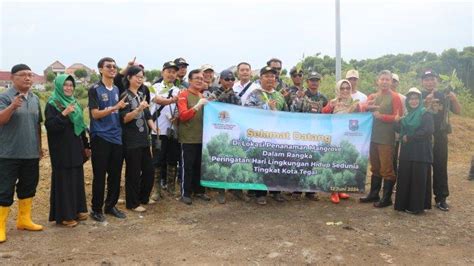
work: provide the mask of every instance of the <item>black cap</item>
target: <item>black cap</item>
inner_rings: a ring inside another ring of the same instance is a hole
[[[230,79],[235,78],[235,77],[232,71],[230,70],[223,70],[220,74],[220,78],[223,79],[229,78]]]
[[[276,75],[278,74],[277,70],[271,67],[267,66],[263,67],[260,71],[260,75],[262,75],[266,73],[271,72]]]
[[[301,69],[296,68],[298,67],[292,67],[290,71],[290,75],[293,75],[298,73],[303,74],[303,70]]]
[[[422,78],[423,79],[427,77],[431,77],[430,76],[434,77],[438,77],[438,74],[432,70],[430,69],[426,69],[428,70],[423,71]]]
[[[310,72],[307,79],[309,80],[316,79],[321,80],[322,76],[317,72],[313,71],[314,72]]]
[[[187,66],[189,65],[184,58],[176,58],[174,61],[175,64],[179,67],[179,66],[183,66],[183,65]]]
[[[172,61],[171,61],[164,63],[162,70],[163,72],[166,69],[171,68],[175,68],[173,69],[179,70],[179,69],[176,63]]]
[[[13,66],[11,70],[11,74],[14,74],[20,71],[25,70],[29,70],[31,71],[30,67],[25,64],[18,64],[14,66]]]

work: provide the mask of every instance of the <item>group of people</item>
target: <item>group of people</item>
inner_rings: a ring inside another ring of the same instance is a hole
[[[319,91],[322,76],[316,72],[304,73],[302,69],[294,66],[290,71],[292,86],[287,85],[281,78],[282,60],[271,58],[260,71],[259,79],[253,82],[251,64],[244,62],[238,63],[236,74],[228,69],[221,72],[216,87],[214,67],[205,65],[188,73],[186,60],[181,57],[163,64],[161,78],[148,86],[144,84],[145,74],[144,66],[132,60],[120,72],[114,59],[107,57],[100,59],[97,66],[102,78],[88,90],[89,127],[84,123],[83,110],[74,95],[76,83],[71,75],[61,74],[56,77],[52,94],[44,108],[44,124],[46,129],[52,169],[49,220],[68,227],[73,227],[89,216],[102,223],[106,213],[122,220],[127,215],[116,207],[119,199],[122,167],[125,160],[125,207],[134,212],[145,212],[149,205],[154,204],[167,194],[189,205],[196,199],[211,201],[200,183],[203,124],[203,106],[213,101],[273,111],[336,114],[358,112],[372,112],[374,118],[370,149],[371,177],[369,194],[359,200],[363,203],[373,202],[375,207],[386,207],[392,205],[392,192],[396,183],[395,210],[418,214],[431,207],[431,177],[437,208],[448,211],[447,141],[450,131],[449,112],[460,113],[461,108],[453,91],[437,91],[438,75],[429,69],[422,73],[422,91],[412,87],[405,96],[397,92],[399,77],[387,70],[380,71],[376,79],[377,92],[368,96],[358,90],[359,73],[355,69],[347,71],[345,78],[335,83],[335,99],[329,99]],[[38,97],[31,90],[33,73],[26,64],[17,64],[11,70],[12,87],[0,94],[0,238],[0,242],[6,241],[6,223],[16,188],[19,208],[17,228],[36,231],[44,228],[31,220],[31,207],[39,177],[39,161],[43,155],[41,143],[41,125],[43,118]],[[90,159],[93,171],[91,210],[89,214],[86,202],[83,164]],[[229,190],[238,199],[249,201],[254,197],[257,204],[267,204],[267,191],[251,191]],[[348,194],[335,192],[329,197],[333,203],[349,198]],[[269,191],[272,198],[280,203],[287,200],[281,191]],[[226,203],[226,190],[218,190],[217,202]],[[318,200],[318,194],[306,192],[305,199]],[[302,192],[292,192],[291,198],[298,201],[302,198]]]

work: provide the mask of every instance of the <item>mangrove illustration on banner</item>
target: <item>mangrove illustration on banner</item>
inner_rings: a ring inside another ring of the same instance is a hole
[[[373,117],[371,113],[335,114],[294,113],[264,110],[215,102],[211,102],[205,106],[204,115],[201,184],[207,187],[227,189],[242,189],[288,191],[364,192]]]

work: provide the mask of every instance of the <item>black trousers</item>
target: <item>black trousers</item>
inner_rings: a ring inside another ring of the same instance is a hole
[[[428,163],[408,161],[401,160],[399,166],[398,177],[396,187],[395,205],[394,206],[395,210],[404,211],[406,210],[414,212],[422,211],[425,209],[431,209],[431,165]]]
[[[435,197],[436,202],[444,201],[449,196],[448,181],[447,165],[448,161],[448,134],[444,133],[435,132],[434,136],[433,151],[433,190]]]
[[[197,194],[201,194],[205,192],[205,188],[200,185],[201,177],[201,170],[202,148],[202,144],[181,144],[181,153],[183,164],[182,170],[182,174],[183,178],[181,184],[181,196],[186,197],[190,197],[192,193]]]
[[[0,158],[0,206],[3,206],[7,207],[12,205],[13,203],[15,187],[16,187],[17,197],[20,199],[24,199],[34,197],[36,192],[36,188],[38,184],[39,176],[39,159],[12,159]]]
[[[398,159],[399,155],[400,141],[395,141],[395,143],[393,155],[393,166],[395,173],[398,173],[398,168],[399,164]]]
[[[105,210],[108,210],[114,207],[117,203],[120,193],[121,170],[123,163],[123,149],[121,145],[111,143],[99,137],[94,137],[91,141],[92,156],[91,160],[93,171],[92,198],[92,210],[95,212],[101,212],[104,204],[104,198],[106,175],[107,173],[107,195],[105,201]]]
[[[178,162],[180,155],[180,147],[176,139],[170,139],[165,135],[160,135],[159,138],[161,141],[161,149],[158,155],[158,167],[160,167],[160,175],[163,180],[167,180],[167,166],[169,165],[177,167]]]
[[[154,179],[154,172],[151,154],[150,147],[141,147],[143,148],[126,149],[125,153],[126,169],[125,179],[126,197],[126,208],[131,209],[138,207],[141,204],[147,204],[153,187]]]

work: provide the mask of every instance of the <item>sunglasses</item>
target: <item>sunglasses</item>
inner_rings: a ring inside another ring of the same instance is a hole
[[[235,78],[226,78],[224,79],[226,82],[233,81],[234,83],[235,79]]]
[[[343,86],[339,89],[344,90],[349,90],[352,89],[348,86]]]
[[[111,69],[117,69],[117,66],[112,64],[108,64],[103,66],[106,68]]]

